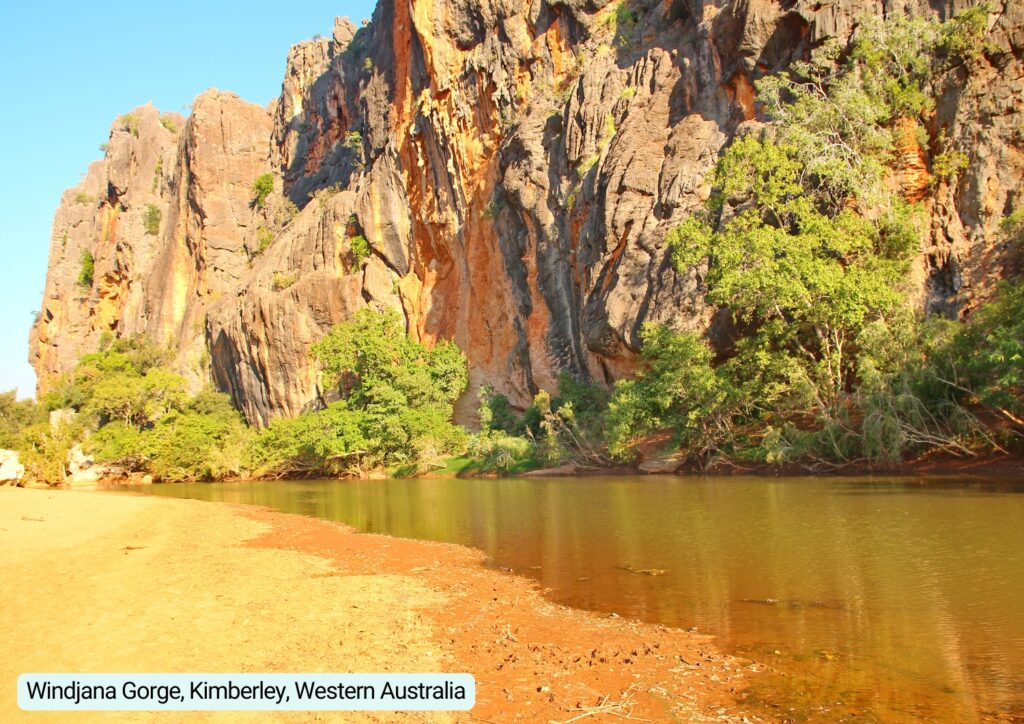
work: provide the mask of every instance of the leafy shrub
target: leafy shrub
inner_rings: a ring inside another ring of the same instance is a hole
[[[994,11],[988,2],[964,9],[955,15],[947,22],[943,24],[939,42],[939,47],[950,60],[968,63],[977,62],[990,47],[985,39],[988,23],[988,15]]]
[[[160,227],[161,213],[160,208],[153,204],[148,204],[143,219],[143,223],[146,233],[154,236],[158,235]]]
[[[1024,237],[1024,208],[1020,208],[1010,213],[1003,218],[1000,223],[1000,230],[1010,240],[1017,240]]]
[[[523,431],[519,418],[511,406],[507,397],[501,394],[494,394],[490,388],[483,386],[480,390],[480,404],[478,411],[482,430],[501,431],[511,435],[521,435]]]
[[[84,288],[91,288],[94,280],[94,259],[92,253],[87,249],[82,249],[80,257],[80,271],[77,281],[78,285]]]
[[[603,437],[602,431],[611,393],[606,388],[588,381],[576,378],[567,372],[562,372],[559,378],[558,397],[555,401],[560,409],[568,404],[572,406],[573,415],[580,428],[590,433]]]
[[[591,169],[597,164],[600,159],[600,155],[595,153],[582,160],[576,171],[578,178],[581,179],[585,178]]]
[[[298,280],[298,272],[292,271],[294,272],[274,272],[272,279],[272,288],[279,291],[290,287]]]
[[[948,151],[934,157],[932,168],[934,175],[939,179],[945,181],[955,180],[961,173],[967,169],[969,162],[968,157],[963,153],[955,151]]]
[[[570,460],[578,464],[600,466],[610,462],[604,451],[604,428],[608,399],[607,391],[586,381],[578,380],[564,371],[559,378],[558,396],[553,397],[544,390],[538,392],[530,406],[519,416],[504,395],[496,395],[487,387],[482,388],[479,415],[482,431],[480,440],[486,440],[486,434],[521,438],[531,443],[529,461],[538,465],[555,465]],[[520,458],[517,464],[527,464],[527,458]]]
[[[145,447],[144,433],[136,426],[119,421],[114,421],[102,426],[89,437],[87,449],[96,461],[124,466],[128,470],[140,470],[145,468],[148,457]]]
[[[41,406],[36,404],[34,400],[17,400],[15,390],[0,393],[0,449],[18,449],[21,437],[21,431],[31,425],[46,421],[46,410]]]
[[[316,202],[317,208],[322,209],[326,208],[328,202],[342,190],[340,184],[335,184],[313,191],[311,198]]]
[[[63,483],[65,479],[65,465],[70,451],[83,435],[81,425],[76,421],[62,423],[52,430],[48,422],[43,421],[29,425],[21,431],[19,444],[16,448],[19,454],[19,461],[25,466],[27,478],[54,485]]]
[[[160,124],[167,130],[173,134],[178,134],[178,129],[174,121],[170,116],[166,115],[161,115],[160,120]]]
[[[368,257],[370,253],[370,245],[367,239],[361,235],[357,235],[349,238],[350,249],[353,259],[353,263],[354,267],[359,267],[364,259]]]
[[[162,175],[163,168],[162,157],[157,159],[154,170],[154,174],[151,186],[151,192],[155,193],[159,185]]]
[[[642,331],[642,367],[634,379],[617,383],[608,405],[608,446],[611,454],[619,458],[630,459],[634,447],[647,435],[666,428],[674,432],[676,442],[685,446],[696,457],[714,450],[728,436],[731,425],[729,421],[730,403],[735,394],[726,375],[712,367],[713,353],[709,346],[695,334],[674,332],[663,326],[647,324]]]
[[[1008,244],[1011,253],[1019,265],[1024,266],[1024,207],[1010,213],[1001,220],[999,226],[1000,235]]]
[[[257,227],[256,235],[257,247],[255,254],[261,254],[271,245],[274,239],[274,235],[271,230],[264,226]]]
[[[553,398],[544,390],[539,391],[529,409],[525,412],[521,423],[527,432],[537,442],[535,456],[540,463],[547,465],[556,465],[569,461],[579,465],[598,467],[608,464],[610,460],[605,451],[603,416],[607,409],[607,395],[605,391],[591,384],[574,380],[567,372],[560,376],[558,396]]]
[[[939,133],[938,144],[943,150],[932,158],[932,172],[936,179],[942,181],[953,181],[964,171],[968,168],[969,162],[968,156],[952,147],[944,133]]]
[[[871,461],[896,462],[911,454],[938,451],[957,456],[972,456],[983,450],[1001,449],[1001,445],[1019,446],[1024,433],[1022,371],[1021,313],[1024,308],[1024,297],[1017,286],[1008,283],[991,303],[982,308],[965,324],[939,319],[924,320],[909,311],[867,327],[858,340],[860,384],[851,394],[846,405],[831,416],[819,415],[814,425],[797,426],[790,422],[768,431],[762,446],[769,462],[786,462],[804,459],[826,464]]]
[[[1024,368],[1024,284],[1018,280],[1004,283],[995,298],[976,312],[968,322],[964,324],[936,360],[938,376],[953,392],[965,396],[966,404],[977,404],[991,409],[1020,432],[1024,433]]]
[[[165,414],[154,424],[142,429],[119,421],[101,427],[89,440],[89,448],[98,461],[116,463],[130,469],[149,472],[162,481],[216,480],[239,474],[249,437],[248,429],[225,395],[206,390],[178,408]]]
[[[120,120],[122,128],[130,132],[133,136],[138,137],[139,131],[139,118],[133,113],[129,113],[122,116]]]
[[[305,413],[293,419],[277,419],[256,435],[247,453],[247,464],[256,474],[277,476],[316,473],[332,475],[345,473],[355,468],[362,456],[367,454],[367,445],[361,431],[361,417],[358,412],[352,412],[344,401],[339,401],[318,412]]]
[[[290,200],[284,200],[282,203],[274,208],[273,219],[278,228],[283,228],[300,212],[295,203]]]
[[[610,113],[605,116],[602,136],[600,144],[602,147],[607,146],[614,137],[616,133],[616,126],[614,116]]]
[[[262,210],[268,196],[274,192],[274,178],[272,173],[264,173],[255,179],[252,186],[253,202],[258,209]]]
[[[89,204],[95,201],[95,198],[91,195],[83,191],[76,193],[74,199],[76,203],[83,204]]]
[[[630,45],[637,23],[637,15],[629,8],[624,0],[618,0],[602,21],[604,25],[612,34],[618,47],[626,48]]]
[[[486,430],[471,437],[467,446],[467,454],[474,460],[472,471],[509,473],[534,466],[535,454],[535,445],[528,439],[493,430]]]

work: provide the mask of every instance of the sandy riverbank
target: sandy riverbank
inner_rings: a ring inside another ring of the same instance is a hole
[[[468,714],[406,715],[404,721],[568,721],[601,704],[629,703],[607,711],[655,721],[731,720],[740,717],[734,695],[752,675],[743,663],[717,653],[708,637],[568,609],[549,603],[529,581],[484,568],[480,553],[457,546],[358,534],[334,523],[242,507],[110,493],[0,488],[0,604],[5,616],[0,632],[0,721],[111,721],[111,715],[23,713],[16,706],[15,679],[25,671],[264,671],[275,672],[354,671],[467,671],[477,676],[477,707]],[[225,721],[396,720],[396,715],[308,714],[142,714],[117,714],[116,721]],[[584,717],[583,721],[607,721],[608,714]]]

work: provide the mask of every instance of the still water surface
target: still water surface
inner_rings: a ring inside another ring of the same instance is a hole
[[[768,664],[774,672],[760,676],[748,696],[750,705],[796,719],[894,721],[925,717],[948,721],[971,721],[1000,715],[1024,716],[1024,484],[991,481],[907,478],[691,478],[643,476],[542,479],[411,479],[376,481],[288,481],[150,486],[134,489],[151,494],[261,505],[284,511],[344,522],[361,531],[458,543],[484,550],[490,563],[538,580],[555,600],[573,606],[717,634],[721,648]]]

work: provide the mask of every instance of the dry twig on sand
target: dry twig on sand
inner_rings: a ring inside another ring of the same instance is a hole
[[[602,697],[598,704],[592,707],[577,707],[574,711],[581,712],[577,715],[558,724],[568,724],[592,716],[602,714],[614,716],[627,720],[640,721],[650,721],[650,720],[632,716],[634,704],[633,695],[636,688],[635,683],[622,692],[621,697],[618,701],[609,701],[610,696],[606,695]]]

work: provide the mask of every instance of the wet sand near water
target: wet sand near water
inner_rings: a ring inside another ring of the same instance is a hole
[[[741,712],[735,698],[761,666],[718,653],[711,637],[566,608],[548,602],[533,582],[484,567],[482,553],[459,546],[360,534],[335,523],[248,507],[97,492],[4,488],[0,488],[0,604],[5,616],[0,632],[0,721],[462,721],[507,722],[630,721],[756,721],[754,714]],[[470,712],[433,713],[269,712],[172,712],[72,713],[20,712],[16,702],[15,678],[22,672],[470,672],[477,678],[477,706]]]

